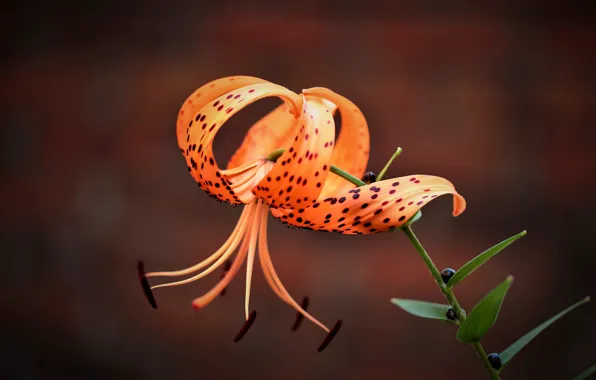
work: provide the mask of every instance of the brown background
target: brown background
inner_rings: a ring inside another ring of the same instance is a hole
[[[517,276],[497,323],[486,339],[487,351],[499,351],[541,321],[586,295],[594,295],[594,199],[596,96],[596,29],[589,3],[487,2],[477,7],[439,2],[276,2],[238,6],[228,1],[167,3],[156,1],[106,3],[106,1],[12,2],[1,11],[1,235],[3,263],[0,283],[2,370],[9,378],[286,379],[475,379],[484,376],[482,366],[469,348],[455,341],[455,329],[405,314],[387,302],[391,296],[443,301],[424,265],[401,233],[351,237],[288,229],[272,221],[269,235],[273,259],[286,286],[296,297],[311,296],[311,311],[329,325],[343,317],[345,327],[325,353],[315,353],[324,333],[306,322],[298,333],[289,332],[295,313],[268,289],[257,266],[251,306],[260,312],[255,325],[239,345],[231,342],[243,321],[243,275],[234,282],[227,295],[199,313],[190,308],[190,301],[215,283],[219,273],[186,287],[155,291],[161,308],[151,311],[136,281],[136,260],[144,259],[149,270],[176,269],[202,260],[225,240],[241,211],[212,201],[194,186],[175,142],[175,120],[180,103],[196,88],[211,79],[234,74],[257,75],[295,90],[324,85],[354,100],[368,117],[372,136],[371,169],[377,172],[398,145],[406,150],[390,170],[391,176],[424,173],[448,177],[468,200],[468,209],[459,219],[450,217],[451,201],[443,197],[426,208],[416,230],[440,268],[457,267],[496,242],[527,228],[529,234],[456,289],[466,309],[510,273]],[[505,379],[569,379],[596,361],[595,309],[593,303],[565,318],[521,352],[504,374]],[[277,103],[265,100],[241,112],[215,141],[220,162],[232,153],[249,125]]]

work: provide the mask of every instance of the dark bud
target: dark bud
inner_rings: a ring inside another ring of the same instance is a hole
[[[231,263],[228,259],[228,261],[226,261],[223,267],[223,271],[221,275],[221,279],[223,279],[231,267]],[[224,296],[226,294],[227,288],[227,287],[220,292],[220,296]]]
[[[500,369],[502,365],[502,362],[499,354],[495,353],[492,353],[488,355],[487,358],[493,368],[496,370]]]
[[[256,318],[256,311],[252,311],[242,327],[234,339],[234,342],[237,342],[241,340],[253,324]]]
[[[457,320],[457,317],[453,309],[451,308],[449,308],[446,313],[446,317],[450,320],[454,320],[453,321]]]
[[[365,173],[362,179],[362,181],[368,184],[374,183],[376,180],[376,175],[374,172],[370,171],[369,171]]]
[[[138,261],[138,277],[146,297],[148,300],[151,306],[155,309],[157,309],[157,304],[146,276],[145,274],[144,265],[142,261]]]
[[[298,312],[297,313],[296,318],[294,324],[293,324],[291,329],[292,331],[296,331],[300,326],[302,322],[304,317],[302,313]],[[306,311],[309,305],[309,299],[308,297],[304,297],[302,301],[301,306],[304,311]]]
[[[322,352],[329,344],[338,332],[342,325],[342,320],[338,320],[335,325],[330,331],[318,348],[318,352]]]
[[[446,285],[451,278],[452,278],[455,273],[455,271],[454,270],[450,268],[446,268],[441,272],[441,276],[443,280],[443,281]]]

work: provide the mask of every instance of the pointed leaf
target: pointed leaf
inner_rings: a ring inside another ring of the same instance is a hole
[[[448,305],[415,300],[392,298],[391,302],[405,311],[413,315],[424,318],[436,319],[453,323],[456,321],[451,320],[446,317],[446,313],[451,307]]]
[[[457,339],[464,343],[473,343],[477,342],[485,335],[495,322],[498,316],[504,298],[513,280],[513,276],[509,276],[506,280],[496,287],[490,292],[479,302],[475,306],[469,314],[467,318],[461,325],[457,333]]]
[[[587,369],[583,372],[577,376],[572,379],[575,380],[583,380],[587,378],[591,375],[595,373],[596,373],[596,364]]]
[[[450,289],[460,282],[498,253],[518,239],[526,235],[527,231],[525,230],[520,233],[505,240],[499,243],[480,254],[460,268],[447,283],[447,288]]]
[[[550,318],[520,338],[501,353],[500,355],[502,363],[501,371],[515,355],[538,335],[553,323],[576,308],[588,302],[591,298],[586,297]]]

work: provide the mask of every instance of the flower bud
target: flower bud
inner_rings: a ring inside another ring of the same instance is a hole
[[[362,181],[368,184],[370,184],[376,181],[376,175],[374,172],[370,171],[369,171],[365,173],[362,179]]]
[[[500,369],[502,365],[502,362],[499,354],[495,353],[492,353],[488,355],[487,358],[493,368],[496,370]]]
[[[455,271],[451,268],[446,268],[441,272],[441,276],[445,284],[452,278],[455,273]]]

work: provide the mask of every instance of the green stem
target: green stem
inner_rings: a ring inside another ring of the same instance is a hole
[[[402,148],[400,147],[399,146],[392,156],[388,161],[377,177],[377,181],[383,180],[382,179],[393,162],[402,152]]]
[[[345,171],[331,164],[330,171],[333,173],[343,178],[359,187],[364,185],[365,187],[366,183],[357,178]]]
[[[366,183],[355,177],[349,173],[331,164],[330,171],[333,173],[358,186],[358,187],[366,185]],[[278,160],[285,151],[285,148],[281,148],[273,151],[266,157],[267,160],[275,162]]]
[[[457,318],[460,324],[464,322],[466,318],[464,313],[452,290],[447,288],[443,280],[439,271],[426,251],[412,230],[410,225],[405,225],[402,229],[416,249],[434,278],[438,286],[454,311]],[[485,368],[493,380],[498,380],[500,379],[496,370],[492,366],[489,361],[485,351],[481,344],[478,342],[470,345],[482,360]]]

